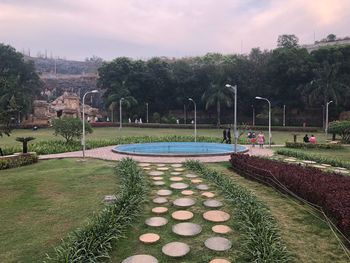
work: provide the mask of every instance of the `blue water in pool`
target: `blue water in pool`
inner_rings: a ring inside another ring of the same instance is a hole
[[[113,148],[113,151],[118,153],[138,155],[166,155],[173,156],[175,155],[182,156],[221,155],[226,155],[234,152],[234,145],[230,144],[211,143],[199,142],[160,142],[158,143],[144,143],[134,144],[120,145]],[[247,148],[241,145],[237,145],[237,152],[243,152],[247,151]]]

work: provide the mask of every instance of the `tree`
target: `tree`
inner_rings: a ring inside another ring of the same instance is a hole
[[[328,42],[331,42],[336,40],[336,35],[334,34],[329,34],[326,39],[327,39]]]
[[[329,126],[329,130],[327,130],[331,133],[340,135],[342,139],[341,139],[343,143],[350,143],[350,121],[333,121],[335,122],[331,122]]]
[[[62,117],[64,118],[54,120],[53,123],[54,133],[57,137],[57,135],[61,135],[66,141],[66,143],[70,143],[75,139],[79,139],[82,137],[83,129],[83,121],[78,118],[66,117]],[[93,131],[91,126],[89,123],[85,122],[85,132],[88,133],[92,133]]]
[[[32,137],[17,137],[16,140],[17,141],[22,143],[22,153],[25,154],[28,152],[28,142],[33,140],[36,138]]]
[[[294,48],[298,47],[298,43],[299,41],[298,37],[294,35],[290,35],[284,34],[279,36],[277,42],[277,46],[280,48]]]

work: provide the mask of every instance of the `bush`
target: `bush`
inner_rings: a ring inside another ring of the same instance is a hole
[[[57,135],[55,136],[60,135],[65,139],[67,143],[71,142],[75,139],[80,139],[82,135],[83,131],[83,121],[78,118],[64,117],[60,119],[55,119],[53,122],[54,134]],[[92,129],[90,124],[86,122],[85,123],[85,132],[88,133],[92,133]]]
[[[350,143],[350,121],[335,121],[330,123],[328,131],[331,133],[336,134],[341,136],[341,139],[343,143]]]
[[[110,205],[105,207],[101,212],[96,215],[83,227],[73,232],[63,241],[61,245],[55,248],[53,255],[47,255],[46,262],[100,262],[109,259],[109,253],[116,242],[123,238],[135,220],[141,213],[146,196],[147,190],[147,183],[136,163],[129,158],[120,161],[116,168],[116,174],[121,180],[121,188],[116,195],[117,200]]]
[[[32,153],[28,154],[14,155],[10,156],[0,157],[0,170],[8,169],[18,167],[27,165],[35,163],[38,161],[38,158],[36,154],[30,154]]]
[[[306,143],[302,143],[286,142],[286,147],[289,148],[306,149],[328,149],[332,150],[339,149],[343,148],[341,144],[318,144]]]
[[[315,162],[328,164],[337,167],[342,167],[350,169],[350,162],[345,161],[333,158],[326,157],[319,155],[310,153],[302,152],[297,150],[291,149],[279,149],[275,152],[278,154],[293,157],[304,160],[308,160],[315,161]]]
[[[281,239],[277,229],[277,223],[266,206],[262,203],[250,192],[247,189],[236,184],[228,177],[217,172],[196,161],[186,161],[186,167],[198,173],[216,185],[225,195],[235,209],[235,220],[237,220],[240,228],[243,233],[244,242],[241,242],[245,258],[244,262],[273,262],[277,263],[288,262],[290,261],[290,257]]]
[[[350,186],[350,177],[343,176],[338,174],[322,172],[318,169],[310,167],[304,167],[294,164],[290,164],[272,160],[240,154],[233,154],[230,159],[233,169],[246,176],[251,179],[264,182],[281,190],[285,191],[284,187],[298,196],[317,206],[321,207],[327,215],[333,218],[336,224],[345,235],[350,237],[350,196],[349,192]]]

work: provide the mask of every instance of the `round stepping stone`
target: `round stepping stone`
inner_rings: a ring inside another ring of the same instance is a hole
[[[173,201],[174,206],[181,207],[188,207],[192,206],[197,202],[193,199],[189,198],[179,198]]]
[[[186,174],[185,177],[190,178],[194,178],[199,177],[197,175],[193,174]]]
[[[291,162],[296,162],[296,159],[292,158],[287,158],[283,160],[286,160],[284,161]]]
[[[306,160],[301,161],[306,164],[316,164],[316,162],[314,161]]]
[[[181,164],[171,164],[171,167],[178,168],[184,166]]]
[[[154,181],[159,181],[163,180],[163,177],[156,176],[152,178]]]
[[[171,215],[173,219],[183,221],[187,220],[192,219],[194,215],[193,214],[192,212],[184,210],[180,210],[173,212],[172,215]]]
[[[185,171],[185,169],[183,168],[175,168],[174,171],[179,172]]]
[[[203,192],[201,195],[208,198],[212,198],[216,195],[214,193],[210,192]]]
[[[172,191],[171,190],[163,189],[158,191],[157,190],[157,195],[162,196],[168,196],[172,194]]]
[[[181,177],[170,177],[170,181],[177,182],[181,181],[184,179]]]
[[[214,199],[208,199],[210,200],[206,200],[203,204],[204,204],[204,206],[211,208],[218,208],[222,206],[223,206],[222,202]]]
[[[139,166],[142,167],[147,167],[151,165],[150,163],[139,163]]]
[[[171,175],[181,175],[181,172],[171,172]]]
[[[154,257],[150,255],[142,254],[140,255],[136,255],[129,257],[126,259],[121,262],[123,263],[158,263],[158,260]]]
[[[327,167],[331,167],[331,165],[327,164],[321,164],[322,166]]]
[[[164,207],[154,207],[152,210],[153,213],[159,214],[163,214],[168,212],[168,208]]]
[[[335,169],[340,170],[346,170],[346,168],[340,167],[335,167]]]
[[[155,181],[153,184],[157,186],[160,186],[165,185],[165,182],[163,181]]]
[[[335,169],[334,172],[344,174],[349,174],[349,172],[344,170]]]
[[[190,249],[190,248],[187,244],[180,242],[172,242],[163,246],[162,249],[163,254],[167,255],[167,256],[176,258],[178,257],[182,257],[189,253]]]
[[[317,168],[321,169],[325,169],[327,168],[321,165],[316,164],[311,166]]]
[[[149,175],[154,176],[159,176],[164,174],[164,172],[160,171],[153,171],[149,172]]]
[[[151,244],[155,243],[160,240],[160,236],[158,234],[152,233],[148,233],[141,235],[139,238],[139,240],[143,243],[147,244]]]
[[[212,260],[208,263],[231,263],[231,262],[225,259],[221,259],[217,258]]]
[[[156,164],[156,166],[161,167],[163,167],[167,165],[165,164]]]
[[[165,225],[169,222],[168,221],[166,218],[162,217],[152,217],[150,218],[149,218],[145,221],[146,225],[153,227],[160,227]]]
[[[229,226],[223,225],[216,225],[212,227],[212,231],[219,234],[226,234],[232,231],[232,230]]]
[[[205,184],[200,184],[195,187],[199,190],[203,190],[204,191],[209,190],[209,186]]]
[[[181,193],[181,194],[186,195],[192,195],[195,193],[191,190],[183,190]]]
[[[201,183],[204,182],[200,179],[192,179],[191,182],[195,184]]]
[[[189,187],[189,185],[184,183],[174,183],[170,185],[170,188],[180,190],[185,189]]]
[[[154,203],[159,204],[163,204],[168,202],[168,199],[164,197],[156,197],[158,198],[154,198],[153,201]]]
[[[197,235],[202,231],[202,227],[200,225],[193,223],[186,222],[184,223],[175,224],[172,228],[172,231],[176,234],[182,236],[193,236]]]
[[[228,240],[228,239],[221,237],[210,237],[212,238],[208,238],[205,242],[205,246],[210,249],[216,251],[225,251],[230,249],[232,245],[231,241]]]
[[[147,170],[151,170],[151,168],[149,167],[145,167],[142,169]]]
[[[218,210],[210,210],[212,211],[205,212],[203,215],[204,219],[208,220],[206,221],[217,222],[224,222],[230,219],[230,215],[228,213]]]
[[[158,167],[157,170],[160,171],[166,171],[170,169],[167,167]]]

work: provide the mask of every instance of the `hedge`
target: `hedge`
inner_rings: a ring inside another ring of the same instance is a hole
[[[324,172],[312,167],[305,167],[294,164],[290,164],[273,160],[241,154],[233,154],[230,159],[233,169],[253,180],[262,181],[279,189],[285,191],[284,187],[296,195],[313,204],[321,207],[326,214],[331,217],[342,232],[348,237],[350,237],[350,196],[349,192],[350,186],[350,177],[337,174]]]
[[[109,258],[109,253],[117,241],[125,237],[125,235],[142,211],[143,205],[146,199],[147,187],[147,183],[135,161],[129,158],[120,161],[116,168],[116,175],[121,179],[120,189],[116,195],[117,199],[112,204],[107,206],[90,220],[88,224],[70,234],[67,238],[62,241],[61,245],[55,248],[53,255],[47,255],[46,262],[58,262],[62,263],[75,262],[100,262]]]
[[[245,188],[236,184],[228,177],[216,171],[211,169],[197,161],[187,161],[185,165],[188,168],[200,174],[208,180],[216,185],[224,194],[227,199],[235,209],[235,219],[238,223],[239,227],[243,234],[243,241],[241,244],[244,256],[244,262],[252,262],[261,263],[270,262],[279,263],[290,262],[291,258],[280,236],[275,219],[274,219],[269,210],[262,202],[258,201],[254,195]]]
[[[38,158],[36,154],[30,153],[26,153],[28,154],[24,154],[12,155],[8,156],[0,157],[0,170],[8,169],[18,167],[27,165],[32,164],[38,162]]]
[[[341,149],[344,147],[340,144],[320,144],[304,143],[286,142],[285,144],[287,148],[307,149],[328,149],[333,150],[337,149]]]

